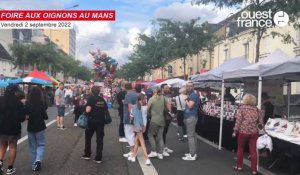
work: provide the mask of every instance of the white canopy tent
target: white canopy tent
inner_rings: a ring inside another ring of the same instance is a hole
[[[226,61],[218,67],[202,74],[197,74],[199,75],[192,76],[191,80],[194,82],[205,81],[222,81],[224,71],[229,71],[233,69],[236,69],[237,67],[242,68],[250,65],[250,63],[246,60],[244,56],[240,56],[242,57],[238,57],[230,59]]]
[[[291,82],[296,81],[300,81],[300,56],[296,57],[296,58],[288,60],[285,62],[281,63],[273,64],[269,66],[265,66],[265,65],[261,67],[261,76],[265,79],[269,79],[284,80],[288,82],[287,87],[287,116],[290,117],[290,104],[291,86]]]
[[[152,87],[159,87],[163,84],[168,84],[168,86],[181,88],[181,87],[185,86],[186,82],[186,81],[179,78],[172,78],[174,79],[169,79],[155,85]]]
[[[276,50],[265,58],[260,61],[259,62],[246,67],[236,69],[232,70],[225,70],[223,74],[223,79],[227,81],[228,80],[241,80],[248,77],[257,77],[261,76],[261,66],[265,66],[272,65],[272,64],[285,62],[287,60],[291,58],[291,57],[279,49],[276,49]]]
[[[222,138],[222,134],[223,120],[222,115],[223,117],[224,102],[224,98],[225,86],[223,78],[223,75],[224,71],[228,70],[232,70],[238,68],[236,67],[242,68],[240,67],[245,67],[250,65],[250,63],[246,60],[244,56],[240,56],[242,57],[238,57],[230,59],[226,61],[217,68],[211,70],[203,74],[198,74],[200,75],[193,76],[191,80],[194,82],[220,82],[221,84],[221,95],[222,93],[221,100],[221,108],[220,127],[219,144],[219,148],[221,151]]]
[[[258,106],[259,110],[261,107],[261,103],[262,83],[262,79],[261,74],[262,66],[271,67],[272,67],[272,64],[279,63],[281,63],[289,59],[290,59],[290,57],[282,51],[280,49],[276,49],[276,50],[265,58],[260,61],[259,62],[246,67],[232,70],[226,70],[223,72],[222,89],[221,107],[220,126],[219,144],[219,148],[221,151],[222,139],[223,120],[224,110],[223,112],[224,106],[224,93],[223,95],[224,89],[224,82],[227,81],[231,82],[238,81],[242,82],[245,81],[245,78],[251,78],[255,77],[258,78]]]
[[[282,79],[290,81],[300,81],[300,56],[297,57],[286,61],[286,62],[274,64],[268,66],[266,65],[262,65],[261,68],[261,75],[263,78],[270,79]]]

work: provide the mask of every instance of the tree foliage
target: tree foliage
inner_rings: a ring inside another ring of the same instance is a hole
[[[16,44],[10,45],[10,49],[12,53],[12,57],[14,58],[14,65],[22,68],[26,65],[31,65],[35,67],[40,70],[49,72],[51,66],[51,74],[62,71],[66,77],[71,76],[78,79],[89,80],[92,78],[92,74],[87,68],[80,65],[80,61],[78,61],[69,56],[68,56],[61,52],[56,48],[54,44],[51,43],[47,44],[32,43],[28,44]]]
[[[188,22],[173,21],[169,19],[159,19],[155,21],[159,26],[157,30],[153,34],[149,36],[142,34],[139,35],[139,43],[135,47],[134,51],[129,58],[130,62],[124,65],[119,69],[117,73],[117,77],[126,78],[136,79],[143,76],[146,72],[150,72],[151,69],[162,68],[171,60],[177,58],[181,58],[185,60],[188,55],[198,54],[201,49],[211,47],[213,39],[212,29],[208,23],[199,24],[199,17],[198,19],[194,19]],[[184,74],[185,72],[185,65],[184,67]]]
[[[236,7],[248,4],[248,5],[245,10],[252,12],[261,11],[266,11],[270,10],[274,13],[279,12],[277,11],[282,11],[286,12],[289,16],[289,22],[291,26],[291,23],[296,30],[300,27],[299,17],[300,17],[299,9],[300,5],[300,1],[298,0],[192,0],[192,4],[196,4],[196,5],[213,3],[216,7],[220,8],[227,7]],[[267,27],[254,27],[254,31],[253,34],[256,35],[256,55],[255,62],[259,62],[260,50],[260,43],[261,39],[266,31]],[[294,41],[291,36],[290,33],[280,33],[272,31],[271,33],[273,37],[282,37],[285,43],[294,43]]]

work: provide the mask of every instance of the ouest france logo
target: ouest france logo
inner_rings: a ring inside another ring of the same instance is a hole
[[[289,16],[286,12],[282,11],[279,11],[274,14],[274,16],[272,16],[272,11],[270,10],[266,11],[252,11],[254,12],[247,11],[243,11],[240,16],[239,18],[238,16],[237,23],[238,27],[260,28],[264,28],[265,27],[270,28],[268,27],[273,27],[273,23],[274,24],[279,27],[283,27],[287,25],[289,21]]]

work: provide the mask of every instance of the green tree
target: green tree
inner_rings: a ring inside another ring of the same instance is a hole
[[[10,51],[12,52],[12,56],[14,60],[13,59],[14,68],[18,67],[18,66],[22,68],[22,76],[24,76],[25,66],[26,64],[30,64],[30,61],[27,56],[27,51],[28,53],[30,45],[19,44],[15,44],[13,45],[9,45]]]
[[[298,20],[300,15],[299,13],[300,1],[298,0],[250,0],[197,0],[192,0],[192,3],[197,5],[204,4],[214,3],[216,7],[222,8],[225,7],[237,7],[242,5],[243,4],[249,4],[247,8],[245,10],[250,11],[248,12],[261,11],[266,11],[270,10],[273,12],[282,11],[286,12],[289,16],[289,23],[293,25],[296,29],[300,27],[300,24]],[[253,34],[256,35],[256,53],[255,62],[259,62],[260,50],[260,45],[261,39],[266,31],[267,27],[255,27],[254,30]],[[291,42],[295,43],[293,39],[290,35],[289,33],[284,34],[280,33],[272,32],[273,37],[280,36],[284,39],[285,43],[291,43]]]
[[[187,79],[186,72],[186,60],[187,56],[191,56],[199,53],[199,51],[205,48],[209,48],[214,37],[213,36],[212,28],[210,24],[206,22],[202,24],[199,24],[200,18],[193,19],[188,22],[173,21],[169,19],[158,19],[158,23],[160,27],[159,30],[159,35],[164,39],[172,42],[168,47],[167,51],[171,58],[182,58],[183,60],[184,78]]]
[[[58,50],[53,43],[46,44],[34,43],[28,44],[16,44],[10,45],[10,49],[12,53],[12,57],[14,58],[14,65],[16,66],[23,67],[23,72],[22,76],[24,76],[24,69],[25,65],[31,65],[40,70],[49,72],[50,66],[51,64],[51,74],[62,71],[65,77],[71,76],[77,79],[90,80],[92,77],[92,73],[87,68],[80,65],[80,61],[75,60],[74,58],[63,53]]]

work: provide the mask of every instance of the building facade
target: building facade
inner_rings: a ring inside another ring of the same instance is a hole
[[[74,59],[76,56],[76,31],[73,29],[44,29],[43,32],[49,39],[59,47],[62,48],[63,51],[70,56],[72,56]]]

